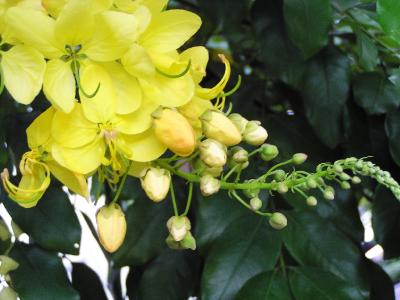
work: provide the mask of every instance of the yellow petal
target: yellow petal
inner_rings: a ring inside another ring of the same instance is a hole
[[[81,174],[88,174],[96,170],[100,165],[105,153],[105,146],[103,138],[99,137],[91,143],[82,147],[76,148],[68,148],[64,147],[57,143],[53,144],[52,151],[53,158],[62,166],[74,172]]]
[[[178,78],[169,78],[159,74],[158,74],[152,79],[147,80],[138,78],[146,98],[155,102],[158,102],[160,105],[168,107],[176,107],[181,106],[187,103],[193,98],[195,86],[192,77],[188,74]]]
[[[56,21],[55,28],[55,34],[56,38],[59,43],[59,47],[62,48],[68,45],[73,46],[80,45],[88,41],[89,38],[93,35],[94,27],[94,17],[90,1],[74,0],[69,0],[60,13]]]
[[[158,140],[154,134],[154,130],[150,129],[143,133],[136,135],[124,135],[123,138],[125,142],[127,147],[131,150],[131,155],[128,159],[139,162],[147,162],[152,161],[158,158],[165,152],[167,148],[160,142]]]
[[[137,44],[132,44],[128,51],[124,55],[121,60],[122,64],[127,71],[129,73],[134,76],[138,77],[149,76],[153,76],[155,73],[155,68],[153,63],[150,57],[147,53],[145,49]]]
[[[55,18],[57,17],[65,5],[68,1],[69,0],[42,0],[42,4],[44,8],[49,14]]]
[[[53,59],[53,60],[48,61],[44,78],[43,89],[47,99],[58,109],[66,113],[71,112],[74,107],[75,103],[75,80],[71,69],[70,62],[65,62],[59,59]]]
[[[139,42],[143,47],[151,51],[162,53],[178,49],[180,47],[187,41],[197,32],[201,25],[201,19],[196,14],[183,10],[169,10],[163,12],[153,19],[150,25],[144,33],[140,36]]]
[[[95,21],[96,23],[96,30],[92,38],[83,48],[82,52],[95,61],[100,61],[105,62],[117,60],[125,53],[136,38],[137,34],[137,21],[134,16],[126,13],[113,11],[107,11],[98,15]]]
[[[50,107],[36,118],[30,125],[26,130],[27,137],[28,143],[29,148],[32,149],[37,148],[44,145],[48,143],[51,137],[51,126],[55,111],[54,107]]]
[[[91,122],[87,120],[82,111],[82,104],[76,104],[74,110],[68,114],[58,111],[55,114],[51,128],[51,133],[55,141],[59,144],[65,147],[74,148],[81,147],[91,143],[95,140],[99,130],[96,124]]]
[[[47,58],[54,58],[59,57],[64,53],[55,47],[56,43],[54,33],[55,25],[55,21],[44,13],[33,9],[14,7],[7,10],[6,17],[6,22],[10,31],[11,31],[13,35],[26,44],[32,46],[38,50]]]
[[[206,69],[209,59],[209,55],[208,51],[205,47],[199,46],[195,47],[193,47],[186,50],[180,54],[180,60],[183,61],[191,61],[191,72],[194,80],[197,85],[203,78],[206,74]]]
[[[144,171],[151,167],[151,163],[147,162],[133,162],[128,172],[129,175],[134,177],[138,177],[138,178],[142,177]]]
[[[140,106],[142,101],[142,92],[138,82],[136,78],[132,76],[124,69],[122,65],[116,62],[111,62],[102,64],[102,65],[108,72],[112,79],[115,91],[116,97],[116,113],[119,114],[123,114],[123,115],[132,113],[137,110]]]
[[[168,0],[143,0],[143,5],[147,6],[153,15],[154,15],[161,12],[166,8],[168,4]]]
[[[49,160],[51,161],[46,161],[46,163],[49,168],[51,173],[63,184],[69,188],[73,192],[82,196],[87,199],[89,192],[87,182],[85,177],[81,174],[75,173],[63,167],[53,160]]]
[[[133,113],[127,115],[119,116],[117,125],[117,130],[125,134],[137,134],[145,131],[151,127],[152,121],[151,113],[155,111],[160,105],[158,102],[150,101],[146,98],[139,109]]]
[[[99,65],[93,64],[89,64],[82,70],[81,77],[81,84],[87,93],[93,93],[100,83],[100,88],[95,96],[91,98],[88,98],[81,93],[80,94],[83,111],[83,113],[88,120],[94,123],[106,123],[111,120],[115,112],[115,108],[116,96],[111,77],[104,68]]]
[[[43,56],[38,51],[31,47],[21,45],[17,45],[6,52],[2,52],[2,58],[1,65],[3,70],[5,86],[15,100],[20,103],[25,104],[30,104],[41,90],[46,64]]]
[[[137,33],[140,34],[144,32],[150,24],[152,16],[150,10],[145,6],[140,5],[134,12],[131,13],[136,17],[136,18],[138,22],[138,26]]]
[[[185,116],[185,117],[196,131],[197,128],[197,130],[201,129],[201,123],[200,116],[206,111],[213,108],[213,107],[212,103],[208,100],[203,99],[196,96],[194,96],[192,100],[190,102],[183,106],[179,107],[179,112]]]

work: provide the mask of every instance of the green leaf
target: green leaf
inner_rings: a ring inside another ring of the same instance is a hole
[[[341,119],[344,105],[347,99],[349,90],[349,62],[348,58],[337,50],[332,48],[328,48],[313,59],[309,63],[301,91],[305,107],[305,113],[314,130],[320,139],[329,147],[334,148],[340,141],[342,136],[341,125]]]
[[[377,0],[377,7],[378,19],[384,31],[398,40],[400,37],[400,17],[399,19],[400,11],[400,2],[397,0]]]
[[[72,284],[75,289],[79,292],[80,299],[85,300],[107,300],[107,297],[105,293],[100,279],[96,273],[90,268],[86,265],[82,263],[73,263],[72,274]]]
[[[6,224],[0,216],[0,254],[5,254],[10,248],[12,242],[11,241],[11,234]]]
[[[375,300],[385,299],[386,300],[395,300],[394,287],[393,289],[394,283],[386,272],[378,265],[371,261],[368,261],[369,269],[368,271],[370,287],[370,299]]]
[[[342,11],[348,10],[348,9],[358,5],[362,2],[359,0],[332,0],[332,2],[335,6],[336,7]]]
[[[400,103],[400,95],[397,87],[382,74],[375,72],[358,74],[353,80],[353,84],[354,98],[357,104],[364,108],[368,114],[380,114],[388,112],[397,108]]]
[[[160,253],[165,246],[165,240],[168,234],[166,226],[167,221],[173,214],[171,199],[169,197],[160,203],[155,203],[148,199],[144,193],[137,180],[128,181],[130,188],[136,192],[130,194],[133,204],[130,205],[125,212],[127,223],[127,234],[124,243],[117,252],[113,253],[111,257],[117,267],[121,267],[127,265],[142,265]]]
[[[152,300],[157,300],[161,299],[166,300],[188,299],[189,297],[194,295],[194,289],[199,279],[197,275],[199,270],[200,262],[199,258],[192,250],[183,250],[181,251],[166,249],[154,260],[146,266],[137,284],[137,286],[129,296],[131,299]],[[133,268],[133,278],[139,276]]]
[[[245,285],[241,288],[239,292],[234,299],[239,300],[248,299],[255,300],[265,300],[269,299],[278,300],[288,300],[293,299],[289,287],[288,282],[284,274],[281,271],[275,270],[273,271],[265,272],[257,275],[248,280]]]
[[[315,0],[311,1],[303,0],[284,0],[284,13],[285,21],[289,36],[294,43],[301,51],[306,59],[314,55],[328,43],[328,33],[329,27],[332,21],[332,14],[329,0]]]
[[[360,300],[367,299],[360,292],[357,286],[336,276],[332,273],[314,268],[304,267],[290,268],[289,275],[290,287],[296,299],[300,300],[307,299],[330,300]]]
[[[380,186],[377,187],[374,198],[375,199],[373,207],[373,215],[372,222],[376,240],[384,249],[384,254],[386,259],[394,258],[400,256],[400,246],[398,242],[400,227],[400,203],[387,188]]]
[[[377,48],[375,44],[368,35],[361,31],[357,33],[357,50],[359,62],[362,67],[367,71],[373,71],[375,68],[378,62],[378,52]]]
[[[16,244],[10,253],[10,256],[19,263],[19,267],[14,271],[10,272],[11,279],[14,287],[22,300],[30,300],[79,300],[79,295],[72,287],[67,277],[66,272],[60,258],[54,253],[46,251],[34,246],[30,246],[22,244]]]
[[[36,207],[27,209],[21,207],[11,200],[5,199],[4,203],[8,212],[23,231],[29,235],[41,246],[49,250],[72,254],[79,254],[79,245],[81,237],[81,228],[78,219],[67,195],[60,187],[50,186]]]
[[[320,217],[316,213],[302,211],[302,212],[287,212],[288,222],[288,226],[282,231],[284,244],[292,255],[300,264],[310,266],[323,268],[325,270],[329,271],[345,280],[362,288],[366,290],[365,281],[363,277],[365,269],[363,262],[364,259],[362,254],[355,244],[351,241],[341,232],[327,220]]]
[[[391,156],[398,166],[400,166],[400,142],[399,144],[400,136],[400,112],[396,111],[391,113],[386,116],[385,127],[386,134],[389,140],[389,144],[390,152]]]
[[[270,227],[266,218],[258,217],[253,215],[239,219],[228,227],[211,248],[205,261],[205,265],[202,277],[202,288],[201,297],[208,300],[221,299],[232,299],[237,292],[249,278],[261,272],[272,270],[280,253],[281,245],[281,239],[279,233]]]

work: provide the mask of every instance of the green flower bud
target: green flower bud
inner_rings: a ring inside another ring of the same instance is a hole
[[[351,179],[351,178],[348,174],[344,173],[341,173],[339,176],[340,179],[346,181]]]
[[[286,176],[286,172],[284,170],[280,169],[274,171],[274,179],[279,182],[280,181],[281,181],[285,180]]]
[[[266,129],[261,126],[261,122],[257,121],[249,121],[246,126],[243,136],[244,141],[250,145],[257,146],[263,144],[268,137],[268,133],[267,133]]]
[[[18,268],[19,264],[13,259],[10,257],[3,255],[1,255],[0,258],[0,275],[4,275],[3,276],[14,270]]]
[[[160,168],[150,167],[146,171],[143,177],[141,177],[141,185],[149,199],[155,202],[159,202],[165,199],[168,193],[170,186],[171,181],[171,177],[169,171]]]
[[[319,186],[320,185],[324,185],[324,183],[325,183],[323,178],[322,177],[318,177],[316,180]]]
[[[250,204],[251,208],[255,211],[259,211],[257,210],[261,209],[263,203],[262,202],[260,198],[259,197],[255,197],[250,200]]]
[[[249,153],[243,148],[239,146],[235,146],[230,150],[230,154],[233,161],[240,164],[243,163],[248,162],[248,155]]]
[[[243,193],[249,198],[251,198],[258,197],[260,190],[260,189],[255,188],[253,189],[249,189],[243,190]],[[256,181],[253,179],[249,179],[251,180],[246,180],[245,183],[250,183]]]
[[[288,192],[288,187],[284,182],[280,182],[280,184],[279,182],[276,188],[277,189],[278,193],[283,194]]]
[[[0,292],[0,299],[5,300],[17,300],[18,298],[18,296],[16,292],[10,287],[3,287],[3,288]]]
[[[342,181],[340,185],[342,189],[350,189],[351,188],[350,184],[346,181]]]
[[[323,193],[324,198],[328,200],[334,200],[334,191],[330,190],[331,189],[326,189]]]
[[[313,178],[311,177],[307,179],[306,183],[308,187],[312,189],[316,188],[318,184],[317,185],[317,181]]]
[[[167,227],[173,239],[178,242],[183,240],[188,231],[190,231],[191,227],[191,224],[189,219],[185,216],[172,216],[167,222]]]
[[[363,161],[361,160],[359,160],[355,163],[355,167],[358,169],[362,169],[364,165]]]
[[[220,188],[220,180],[219,180],[208,174],[206,174],[200,178],[200,189],[203,196],[209,196],[218,192]]]
[[[18,239],[20,235],[24,233],[20,227],[12,220],[11,225],[13,232],[16,238]]]
[[[302,153],[297,153],[293,155],[292,158],[294,164],[298,165],[302,164],[306,161],[308,156],[306,154]]]
[[[339,173],[343,172],[343,170],[342,166],[341,166],[337,164],[335,164],[333,168],[335,172]]]
[[[269,220],[269,224],[275,229],[280,230],[286,227],[287,225],[287,218],[282,213],[276,212],[277,213],[273,213]]]
[[[306,202],[308,206],[316,206],[318,202],[317,203],[317,199],[313,196],[309,196],[308,198],[307,196]]]
[[[183,249],[183,248],[180,243],[180,242],[175,241],[171,234],[169,234],[165,241],[168,247],[173,250],[179,250]]]
[[[270,161],[277,157],[279,153],[277,146],[269,144],[263,144],[261,147],[261,154],[260,152],[261,158],[265,161]]]
[[[222,166],[212,167],[208,166],[199,158],[195,160],[193,164],[193,168],[197,171],[200,176],[208,174],[214,177],[216,177],[220,176],[223,170],[223,168]]]
[[[227,160],[227,151],[226,146],[216,140],[210,139],[206,139],[200,143],[199,150],[200,148],[200,157],[203,162],[207,165],[211,167],[221,167],[225,165]]]
[[[234,114],[230,114],[228,117],[233,123],[237,128],[241,134],[243,134],[245,130],[246,126],[248,122],[248,120],[244,118],[244,117],[237,113],[232,113]]]
[[[180,243],[183,249],[188,249],[195,250],[196,248],[196,241],[192,235],[190,231],[185,235],[185,236],[181,242],[180,240]]]

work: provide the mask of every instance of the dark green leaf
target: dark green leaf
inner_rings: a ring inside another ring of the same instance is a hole
[[[400,237],[400,203],[387,188],[380,186],[376,190],[374,198],[373,213],[373,217],[372,221],[376,240],[384,249],[384,254],[387,259],[400,256],[400,244],[397,242]]]
[[[307,299],[330,300],[361,300],[366,299],[355,285],[336,276],[332,273],[314,268],[304,267],[290,268],[289,275],[290,287],[296,299],[301,300]]]
[[[297,261],[303,265],[318,267],[322,268],[348,281],[365,289],[365,281],[363,277],[365,269],[363,263],[363,255],[354,243],[348,239],[334,226],[328,221],[311,212],[304,212],[292,212],[288,213],[288,226],[283,231],[283,239],[286,246],[290,253]]]
[[[227,228],[222,235],[211,248],[206,258],[205,265],[202,277],[202,298],[209,300],[220,299],[231,299],[248,279],[261,272],[271,270],[274,266],[279,255],[281,247],[281,239],[279,233],[269,226],[266,218],[257,217],[253,215],[238,220]]]
[[[8,199],[4,201],[5,206],[15,222],[19,225],[21,229],[29,235],[41,246],[50,250],[73,254],[79,254],[79,245],[81,237],[81,228],[73,207],[70,202],[67,195],[58,187],[51,186],[46,192],[36,207],[27,209],[21,207],[14,202]]]
[[[265,300],[269,299],[276,300],[288,300],[293,299],[291,294],[287,280],[284,274],[280,271],[275,270],[256,275],[247,281],[245,285],[241,288],[239,292],[234,299],[239,300],[248,299],[255,300]]]
[[[153,261],[145,267],[144,271],[134,292],[130,297],[133,299],[148,300],[157,300],[161,299],[166,300],[185,300],[194,295],[193,291],[199,279],[197,275],[199,264],[199,258],[192,250],[173,250],[167,249]],[[135,273],[135,268],[131,272]]]
[[[367,35],[363,32],[358,32],[357,37],[357,46],[358,58],[361,65],[366,71],[373,71],[378,62],[378,51],[376,46],[369,36]]]
[[[356,76],[353,80],[354,97],[357,104],[364,108],[368,114],[379,114],[388,112],[397,108],[400,103],[400,95],[396,86],[383,75],[377,72],[372,72],[368,73],[363,73]]]
[[[390,153],[393,159],[396,163],[396,164],[400,166],[400,142],[399,144],[400,136],[400,112],[396,111],[391,113],[386,116],[385,129],[387,136],[389,140]]]
[[[17,244],[11,251],[10,256],[19,263],[19,267],[14,271],[10,272],[11,279],[14,287],[21,299],[26,300],[77,300],[79,299],[79,295],[72,287],[67,277],[66,272],[60,259],[57,254],[46,251],[34,246],[30,246],[22,244]]]
[[[316,133],[323,142],[328,146],[333,148],[340,142],[342,134],[341,129],[341,119],[343,108],[347,98],[349,89],[349,62],[347,57],[339,52],[335,49],[329,48],[310,61],[304,80],[302,92],[306,115]]]
[[[344,11],[355,6],[360,4],[362,2],[359,0],[332,0],[332,2],[335,6],[336,7],[342,11]]]
[[[79,293],[81,300],[108,300],[100,280],[97,274],[90,268],[86,265],[81,263],[74,263],[72,271],[72,284]]]
[[[371,261],[368,261],[369,269],[369,273],[368,271],[370,286],[371,286],[370,291],[370,300],[379,300],[383,299],[388,300],[395,300],[394,289],[394,283],[385,271],[378,265]]]
[[[377,0],[377,7],[378,19],[383,29],[389,34],[398,39],[400,38],[400,21],[399,17],[400,13],[400,2],[397,0]]]
[[[315,0],[311,1],[303,0],[284,0],[284,11],[285,21],[289,36],[294,43],[302,52],[304,57],[308,58],[312,56],[316,53],[328,43],[328,32],[330,24],[332,20],[332,14],[329,0]]]

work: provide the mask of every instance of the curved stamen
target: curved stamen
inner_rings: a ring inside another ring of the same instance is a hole
[[[99,82],[95,90],[92,94],[87,93],[83,87],[81,83],[80,76],[79,71],[80,73],[80,65],[76,58],[73,58],[72,61],[71,67],[79,90],[84,96],[88,98],[92,98],[95,97],[99,90],[101,85],[101,83]]]
[[[178,78],[182,77],[188,73],[191,67],[191,60],[189,60],[187,65],[185,69],[185,70],[180,73],[175,75],[173,74],[169,74],[164,72],[157,68],[156,69],[157,72],[162,75],[169,78]]]

